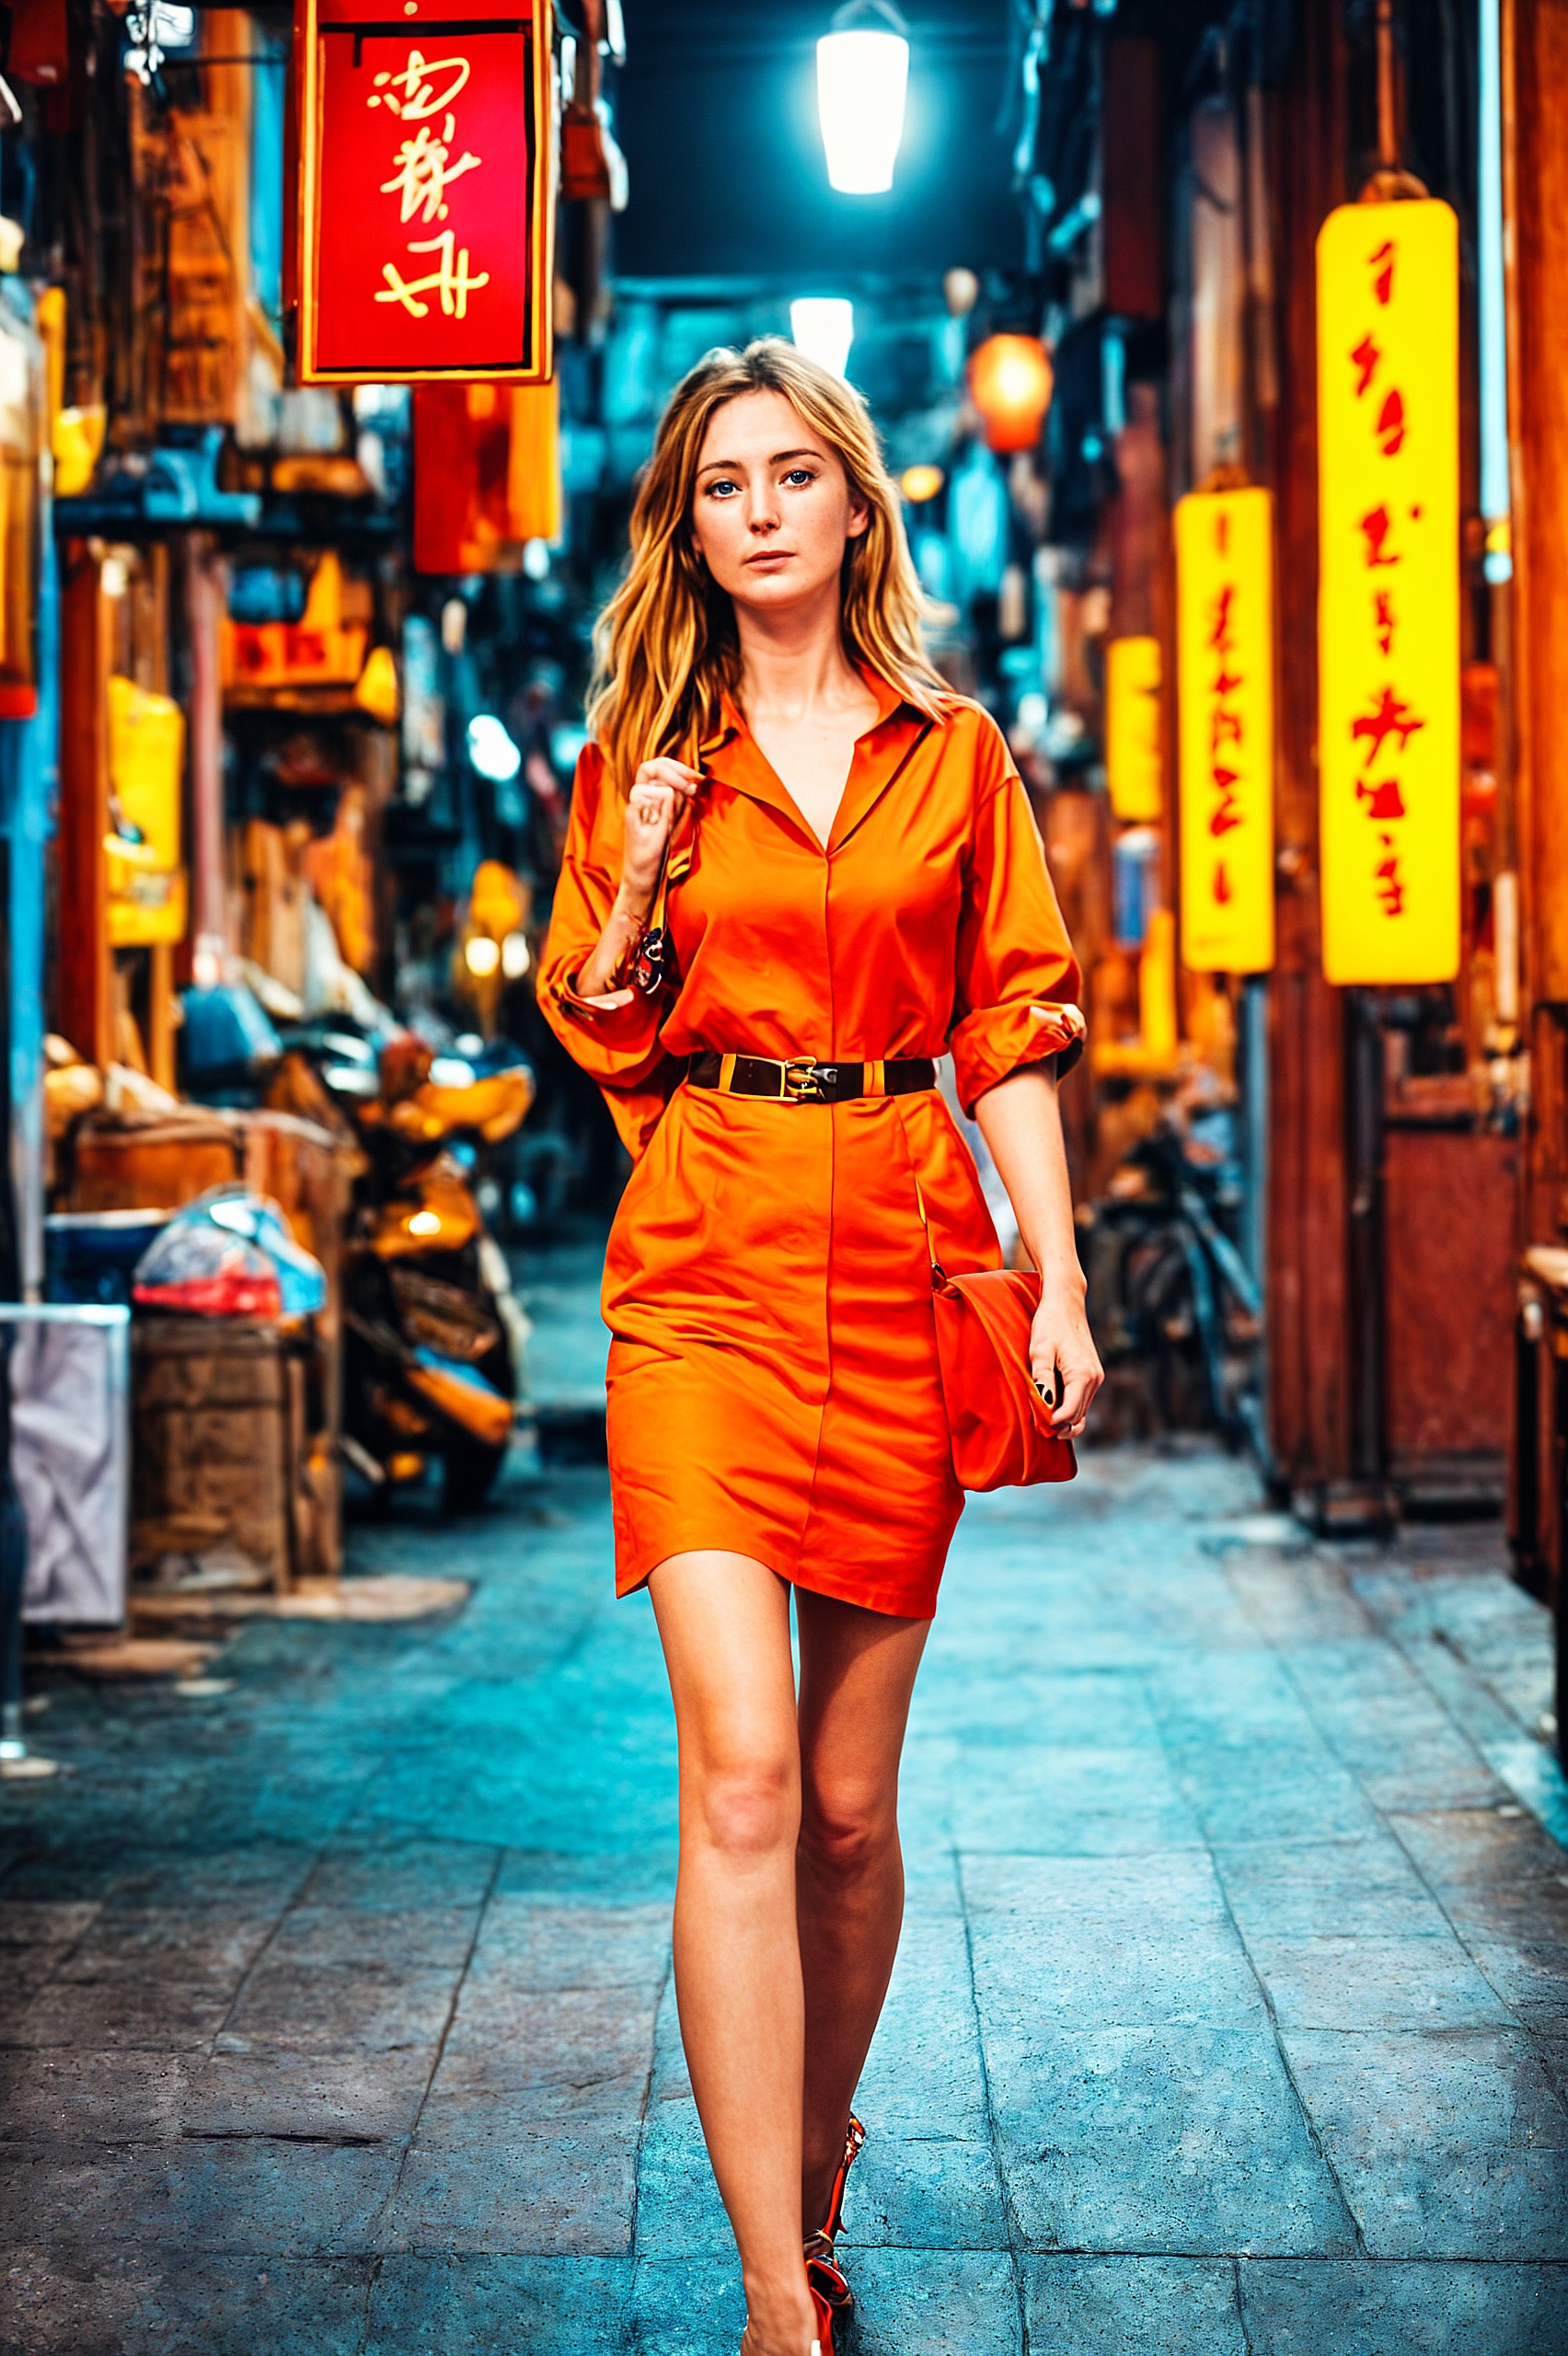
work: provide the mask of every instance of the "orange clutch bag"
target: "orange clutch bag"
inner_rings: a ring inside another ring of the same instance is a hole
[[[1032,1322],[1042,1295],[1038,1274],[997,1268],[949,1276],[934,1257],[927,1226],[940,1367],[956,1476],[963,1489],[978,1491],[1071,1480],[1078,1470],[1073,1442],[1051,1431],[1049,1411],[1032,1377],[1029,1354]]]

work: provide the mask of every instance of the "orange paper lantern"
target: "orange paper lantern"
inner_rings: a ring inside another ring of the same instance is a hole
[[[969,387],[972,399],[983,421],[986,444],[996,453],[1018,452],[1036,447],[1053,392],[1053,369],[1044,345],[1035,337],[1007,333],[992,335],[975,350],[969,362]]]

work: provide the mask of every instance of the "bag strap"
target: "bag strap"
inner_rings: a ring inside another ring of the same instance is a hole
[[[947,1281],[945,1272],[936,1256],[924,1199],[917,1174],[912,1172],[918,1213],[925,1235],[927,1252],[931,1272],[933,1289],[940,1289]]]

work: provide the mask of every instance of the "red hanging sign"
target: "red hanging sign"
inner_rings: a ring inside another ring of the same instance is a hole
[[[536,383],[549,378],[552,252],[550,0],[300,0],[296,36],[302,44],[299,371],[301,382],[423,382],[478,377]]]

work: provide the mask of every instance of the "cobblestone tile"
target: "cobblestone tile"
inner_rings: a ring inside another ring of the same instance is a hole
[[[1008,2240],[996,2154],[991,2142],[948,2137],[934,2122],[925,2136],[870,2133],[855,2170],[846,2205],[846,2232],[852,2245],[907,2249],[985,2251],[1005,2249]]]
[[[297,1896],[301,1908],[357,1909],[378,1912],[478,1907],[491,1886],[500,1858],[497,1849],[446,1841],[389,1840],[367,1843],[346,1838],[329,1846],[317,1859]]]
[[[638,2116],[652,2062],[655,1995],[596,1990],[525,1994],[476,2008],[469,2005],[472,1982],[466,1989],[432,2089],[421,2131],[425,2142],[462,2141],[472,2130],[472,2121],[530,2104],[536,2116],[595,2112]]]
[[[99,1902],[23,1901],[0,1902],[0,1946],[8,1951],[40,1946],[54,1950],[68,1949],[82,1938],[102,1909]]]
[[[1447,1918],[1401,1845],[1386,1831],[1377,1828],[1348,1839],[1217,1846],[1214,1854],[1226,1898],[1245,1938],[1257,1934],[1283,1937],[1438,1936],[1447,1928]]]
[[[354,2052],[339,2056],[285,2053],[206,2055],[135,2051],[76,2052],[47,2051],[9,2056],[0,2067],[0,2117],[6,2143],[69,2149],[222,2136],[366,2142],[396,2140],[411,2132],[429,2080],[432,2057],[421,2051]]]
[[[1528,2038],[1509,2032],[1361,2035],[1287,2030],[1283,2038],[1297,2083],[1374,2257],[1568,2259],[1568,2116]]]
[[[179,2111],[182,2131],[189,2135],[284,2137],[293,2140],[398,2141],[411,2134],[429,2080],[432,2055],[425,2049],[356,2050],[342,2054],[280,2052],[223,2053],[193,2063],[186,2070]]]
[[[1464,1929],[1465,1946],[1502,2002],[1523,2027],[1538,2034],[1568,2036],[1568,1943],[1498,1937]]]
[[[1136,1673],[1090,1671],[1069,1676],[1029,1669],[979,1683],[945,1657],[946,1630],[922,1672],[911,1714],[910,1742],[943,1737],[961,1742],[966,1761],[983,1748],[1009,1749],[1018,1740],[1053,1745],[1111,1745],[1122,1749],[1158,1748],[1159,1736],[1143,1678]]]
[[[637,2259],[630,2295],[631,2338],[628,2344],[640,2356],[730,2356],[739,2347],[745,2318],[745,2301],[734,2262],[717,2265],[698,2252],[694,2258],[684,2254],[684,2244],[652,2246]]]
[[[564,2126],[559,2119],[544,2118],[528,2131],[509,2120],[506,2142],[491,2140],[486,2120],[477,2119],[466,2145],[456,2149],[414,2144],[386,2223],[387,2247],[432,2254],[630,2256],[638,2134],[637,2123],[594,2119]]]
[[[1073,2356],[1258,2356],[1242,2329],[1234,2264],[1228,2259],[1132,2257],[1031,2258],[1025,2261],[1026,2304],[1032,2348],[1071,2350]]]
[[[65,2250],[13,2248],[0,2275],[0,2347],[34,2356],[361,2356],[374,2260],[259,2257],[250,2254],[214,2259],[155,2249],[136,2251],[94,2246]]]
[[[989,2060],[998,2142],[1009,2196],[1026,2246],[1036,2249],[1213,2253],[1354,2250],[1354,2224],[1308,2126],[1271,2033],[1207,2023],[1197,2026],[1042,2033]]]
[[[1203,1451],[1089,1453],[1071,1490],[974,1499],[961,1527],[912,1720],[902,1801],[908,1874],[907,1932],[859,2100],[871,2136],[850,2186],[846,2251],[863,2302],[862,2356],[1018,2356],[1027,2305],[1030,2345],[1072,2356],[1559,2356],[1568,2105],[1568,1858],[1519,1804],[1546,1788],[1522,1711],[1548,1657],[1540,1610],[1507,1586],[1491,1537],[1443,1533],[1422,1579],[1410,1551],[1264,1545],[1246,1466]],[[668,1969],[675,1831],[673,1726],[651,1614],[610,1601],[604,1474],[552,1476],[440,1540],[416,1512],[354,1536],[365,1567],[424,1569],[436,1544],[477,1583],[460,1619],[403,1630],[251,1629],[232,1648],[236,1697],[200,1718],[131,1696],[62,1691],[50,1735],[79,1772],[28,1797],[26,1842],[0,1841],[0,2096],[5,2102],[0,2347],[25,2356],[403,2356],[734,2355],[743,2314],[733,2247],[691,2103]]]
[[[1370,2263],[1361,2260],[1300,2263],[1242,2261],[1239,2284],[1252,2356],[1562,2356],[1568,2304],[1568,2268],[1497,2263]]]
[[[624,2258],[423,2255],[391,2257],[383,2263],[368,2299],[369,2319],[363,2356],[501,2356],[501,2351],[543,2356],[612,2356],[629,2346],[630,2260]]]
[[[492,1899],[485,1912],[470,1976],[478,1981],[494,1979],[518,1990],[532,1992],[657,1987],[665,1974],[670,1945],[670,1907],[668,1901],[631,1906],[549,1903],[536,1898],[502,1894]]]
[[[465,1966],[478,1927],[478,1904],[441,1908],[413,1907],[398,1910],[303,1904],[291,1909],[281,1921],[269,1946],[268,1965],[312,1969],[348,1967],[405,1974],[427,1970],[456,1972]]]
[[[105,1981],[51,1983],[3,2027],[6,2044],[31,2049],[99,2050],[117,2047],[157,2051],[203,2049],[222,2028],[234,2001],[230,1991],[209,1982],[188,1986],[167,1978],[144,1983],[133,1978],[117,1977]]]
[[[1206,1854],[1168,1853],[1162,1856],[1091,1860],[963,1857],[964,1888],[971,1910],[974,1983],[992,2082],[1006,2081],[1024,2063],[1037,2028],[1221,2020],[1233,2025],[1267,2026],[1262,1999]]]
[[[1122,1748],[1049,1746],[1039,1741],[969,1751],[956,1764],[951,1818],[953,1838],[964,1851],[999,1850],[1050,1855],[1085,1856],[1157,1853],[1201,1843],[1195,1818],[1175,1787],[1165,1755],[1158,1746]]]
[[[12,2145],[60,2144],[65,2148],[173,2138],[181,2132],[185,2097],[190,2072],[202,2066],[201,2055],[130,2051],[85,2052],[55,2050],[8,2053],[0,2058],[0,2134]]]
[[[855,2356],[1020,2356],[1023,2346],[1019,2301],[1011,2258],[1002,2253],[921,2248],[867,2249],[846,2253],[858,2304]]]
[[[114,2244],[170,2246],[187,2252],[234,2250],[282,2256],[366,2254],[383,2246],[378,2223],[396,2182],[401,2154],[393,2146],[337,2146],[225,2138],[108,2154],[85,2165],[48,2156],[0,2159],[0,2208],[10,2234],[23,2246]]]
[[[1483,1898],[1505,1900],[1527,1886],[1542,1885],[1539,1897],[1531,1887],[1529,1904],[1560,1904],[1554,1893],[1568,1889],[1568,1854],[1522,1808],[1511,1806],[1506,1814],[1492,1807],[1479,1808],[1396,1811],[1390,1817],[1390,1827],[1419,1871],[1447,1908],[1451,1900],[1479,1906]]]
[[[239,2052],[269,2050],[332,2052],[433,2047],[446,2027],[459,1979],[455,1969],[395,1971],[370,1967],[313,1967],[268,1959],[251,1977],[225,2022],[218,2050]]]
[[[988,2131],[985,2078],[972,1992],[965,1926],[956,1915],[934,1919],[917,1914],[907,1922],[887,2002],[856,2097],[859,2113],[883,2132],[939,2126],[944,2133],[966,2140],[983,2139]]]
[[[1248,1939],[1249,1951],[1281,2028],[1362,2030],[1461,2028],[1513,2026],[1511,2014],[1493,1986],[1447,1927],[1429,1936],[1301,1937],[1255,1932]]]

